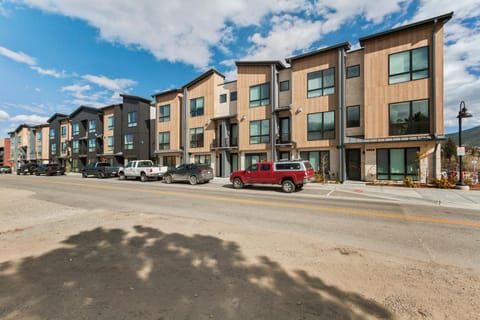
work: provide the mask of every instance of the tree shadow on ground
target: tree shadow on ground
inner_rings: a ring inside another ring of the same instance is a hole
[[[73,235],[63,242],[66,246],[36,257],[28,257],[18,263],[10,262],[0,264],[0,319],[235,319],[368,319],[373,318],[388,319],[393,318],[392,314],[381,306],[355,293],[345,292],[336,287],[325,284],[320,278],[311,276],[302,270],[291,275],[277,263],[264,256],[254,263],[247,263],[236,243],[209,236],[198,235],[166,234],[157,229],[136,225],[133,235],[128,236],[128,230],[98,228]]]

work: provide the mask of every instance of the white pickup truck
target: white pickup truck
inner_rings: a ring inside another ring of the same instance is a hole
[[[144,182],[148,180],[159,180],[168,169],[168,167],[164,166],[163,167],[155,166],[151,160],[134,160],[129,162],[128,162],[127,166],[119,168],[118,173],[120,180],[124,180],[130,178],[140,178],[141,181]]]

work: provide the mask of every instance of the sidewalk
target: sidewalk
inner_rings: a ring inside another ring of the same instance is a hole
[[[347,182],[343,184],[333,184],[311,183],[304,186],[304,193],[310,195],[316,195],[322,198],[327,198],[343,200],[347,199],[368,201],[385,202],[409,203],[422,205],[426,205],[480,210],[480,191],[476,190],[438,189],[434,188],[409,188],[401,186],[377,186],[367,185],[361,182]],[[226,184],[230,183],[228,178],[220,178],[216,177],[213,181],[215,183]]]

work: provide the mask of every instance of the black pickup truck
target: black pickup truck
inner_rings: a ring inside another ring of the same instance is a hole
[[[98,178],[113,177],[118,175],[118,167],[111,166],[109,163],[103,162],[92,162],[86,166],[81,169],[82,177],[86,178],[91,175],[95,176]]]

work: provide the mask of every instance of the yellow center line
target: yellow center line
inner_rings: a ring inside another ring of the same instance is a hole
[[[379,217],[400,220],[436,223],[451,225],[457,225],[473,227],[480,227],[480,222],[472,221],[448,219],[443,218],[409,215],[353,209],[337,208],[314,205],[299,204],[280,202],[264,201],[234,198],[222,196],[202,195],[188,194],[171,191],[165,191],[142,189],[135,189],[126,187],[122,187],[95,185],[90,185],[83,183],[66,182],[56,181],[41,181],[45,183],[72,186],[87,187],[92,189],[105,190],[114,190],[131,192],[155,194],[166,195],[189,198],[202,199],[234,203],[260,205],[265,206],[309,210],[322,212],[327,211],[360,216]]]

